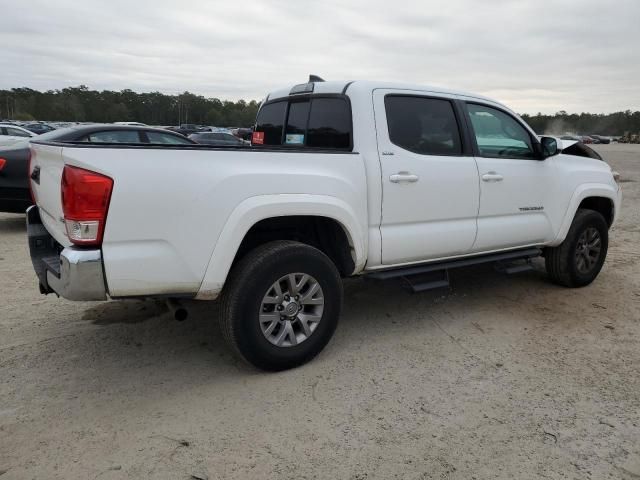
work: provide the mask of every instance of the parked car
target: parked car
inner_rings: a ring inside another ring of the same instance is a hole
[[[187,137],[200,144],[227,146],[240,146],[248,144],[241,139],[229,133],[215,132],[201,132],[192,134]]]
[[[555,138],[538,136],[509,108],[484,97],[431,87],[375,82],[309,82],[271,92],[259,109],[250,149],[179,146],[165,150],[142,146],[81,145],[65,140],[34,140],[30,175],[36,203],[27,213],[30,251],[40,290],[74,300],[102,300],[110,298],[166,297],[178,315],[180,297],[208,300],[220,297],[221,329],[232,350],[253,365],[268,370],[280,370],[306,363],[324,348],[336,329],[343,301],[342,277],[363,276],[377,280],[402,277],[415,292],[448,285],[448,270],[478,263],[497,263],[508,272],[528,269],[531,257],[544,256],[548,276],[559,285],[579,288],[595,280],[606,258],[609,230],[620,210],[621,190],[610,167],[602,160],[559,153]]]
[[[78,126],[57,130],[35,137],[47,141],[62,141],[76,144],[80,143],[109,144],[125,143],[132,145],[140,144],[151,145],[195,145],[193,141],[181,135],[163,130],[146,127],[120,126],[105,124]],[[27,175],[30,156],[29,142],[23,138],[22,142],[0,149],[0,211],[5,212],[22,213],[32,203],[29,192],[29,183]]]
[[[2,123],[4,124],[0,124],[0,146],[10,145],[17,142],[21,142],[28,138],[31,138],[37,136],[37,134],[19,126],[11,124],[6,124]]]
[[[11,145],[0,147],[0,212],[19,213],[24,213],[29,206],[33,203],[29,192],[28,173],[28,164],[30,156],[29,141],[24,139]]]
[[[611,139],[608,137],[597,135],[590,135],[590,137],[594,139],[597,142],[595,143],[604,144],[609,144],[611,143]]]
[[[590,138],[592,137],[586,135],[582,135],[581,137],[580,135],[580,141],[585,144],[591,144],[595,143],[593,138]]]
[[[194,124],[184,124],[174,127],[168,127],[167,129],[181,134],[185,136],[202,131],[206,131],[206,126],[204,129]]]
[[[56,129],[52,126],[47,124],[41,123],[31,123],[24,125],[24,128],[32,132],[37,134],[41,134],[49,132],[54,130]]]

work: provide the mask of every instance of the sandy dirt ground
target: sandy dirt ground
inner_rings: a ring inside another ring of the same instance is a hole
[[[223,344],[217,325],[217,304],[194,302],[189,320],[176,323],[163,304],[153,301],[75,303],[39,294],[27,251],[23,216],[0,214],[0,479],[264,479],[268,478],[389,479],[530,479],[635,479],[640,478],[640,145],[614,145],[596,147],[623,176],[625,193],[622,216],[613,230],[608,259],[596,283],[574,291],[549,284],[539,261],[534,271],[506,277],[486,266],[453,272],[451,290],[409,295],[394,283],[346,281],[345,311],[339,327],[330,345],[310,365],[278,374],[261,373],[234,359]]]

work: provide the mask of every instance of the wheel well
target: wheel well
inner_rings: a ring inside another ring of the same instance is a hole
[[[261,244],[276,240],[292,240],[307,244],[318,249],[327,255],[334,263],[342,276],[347,276],[353,273],[355,264],[352,254],[352,248],[345,230],[340,223],[333,219],[327,217],[309,216],[286,216],[264,219],[252,226],[243,239],[234,259],[234,264],[247,253]]]
[[[613,208],[613,204],[611,200],[607,198],[603,197],[590,197],[583,199],[578,208],[589,209],[596,211],[603,215],[609,227],[612,225],[614,213]]]

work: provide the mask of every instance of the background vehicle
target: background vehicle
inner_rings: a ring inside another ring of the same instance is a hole
[[[22,140],[11,145],[0,147],[0,212],[19,213],[24,213],[29,206],[33,204],[29,191],[28,174],[28,164],[30,156],[29,142],[22,137]]]
[[[336,327],[342,306],[342,277],[365,275],[373,279],[404,278],[415,292],[448,285],[448,270],[475,263],[498,261],[503,269],[527,269],[531,258],[544,254],[548,275],[556,283],[570,287],[586,286],[596,278],[606,258],[608,231],[620,209],[621,191],[609,166],[598,158],[560,153],[555,138],[540,137],[509,109],[487,98],[432,87],[374,82],[323,82],[311,81],[271,92],[258,111],[251,147],[185,146],[112,146],[36,140],[32,144],[31,182],[37,205],[27,213],[32,258],[42,293],[55,292],[74,301],[164,295],[175,306],[176,298],[221,299],[221,329],[231,348],[250,363],[264,369],[279,370],[299,365],[314,357],[328,343]]]
[[[55,128],[54,127],[47,124],[41,123],[31,123],[24,125],[24,128],[28,130],[37,134],[41,134],[49,132],[55,130]]]
[[[37,134],[18,126],[10,124],[0,124],[0,146],[6,145],[10,145],[14,143],[23,141],[27,138],[37,137]]]
[[[198,133],[190,134],[188,138],[198,143],[202,144],[226,146],[239,146],[247,144],[243,140],[229,133],[217,132],[200,132]]]
[[[594,139],[597,143],[604,144],[609,144],[611,143],[611,139],[608,137],[603,136],[599,135],[590,135],[590,137]]]
[[[580,141],[585,144],[590,144],[595,143],[593,138],[589,137],[591,136],[584,135],[582,136],[580,136]]]
[[[55,130],[37,137],[47,141],[61,141],[75,143],[96,143],[115,144],[119,143],[136,144],[191,145],[196,144],[192,140],[175,133],[153,128],[104,124],[104,125],[77,126],[64,129]],[[30,156],[29,142],[22,138],[22,141],[11,146],[0,149],[0,211],[16,213],[23,213],[32,202],[29,192],[28,167]]]
[[[175,132],[185,136],[202,131],[202,128],[194,124],[183,124],[176,127],[168,127],[167,129]]]

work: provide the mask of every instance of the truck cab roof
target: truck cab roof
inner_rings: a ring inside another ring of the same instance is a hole
[[[321,81],[309,82],[287,86],[271,92],[266,96],[265,101],[271,101],[279,98],[283,98],[302,93],[313,94],[355,94],[367,92],[371,92],[377,89],[394,89],[421,92],[430,92],[438,94],[453,95],[457,95],[477,99],[496,104],[499,103],[489,98],[477,94],[449,89],[437,86],[414,84],[398,82],[358,80],[341,80],[337,81]]]

